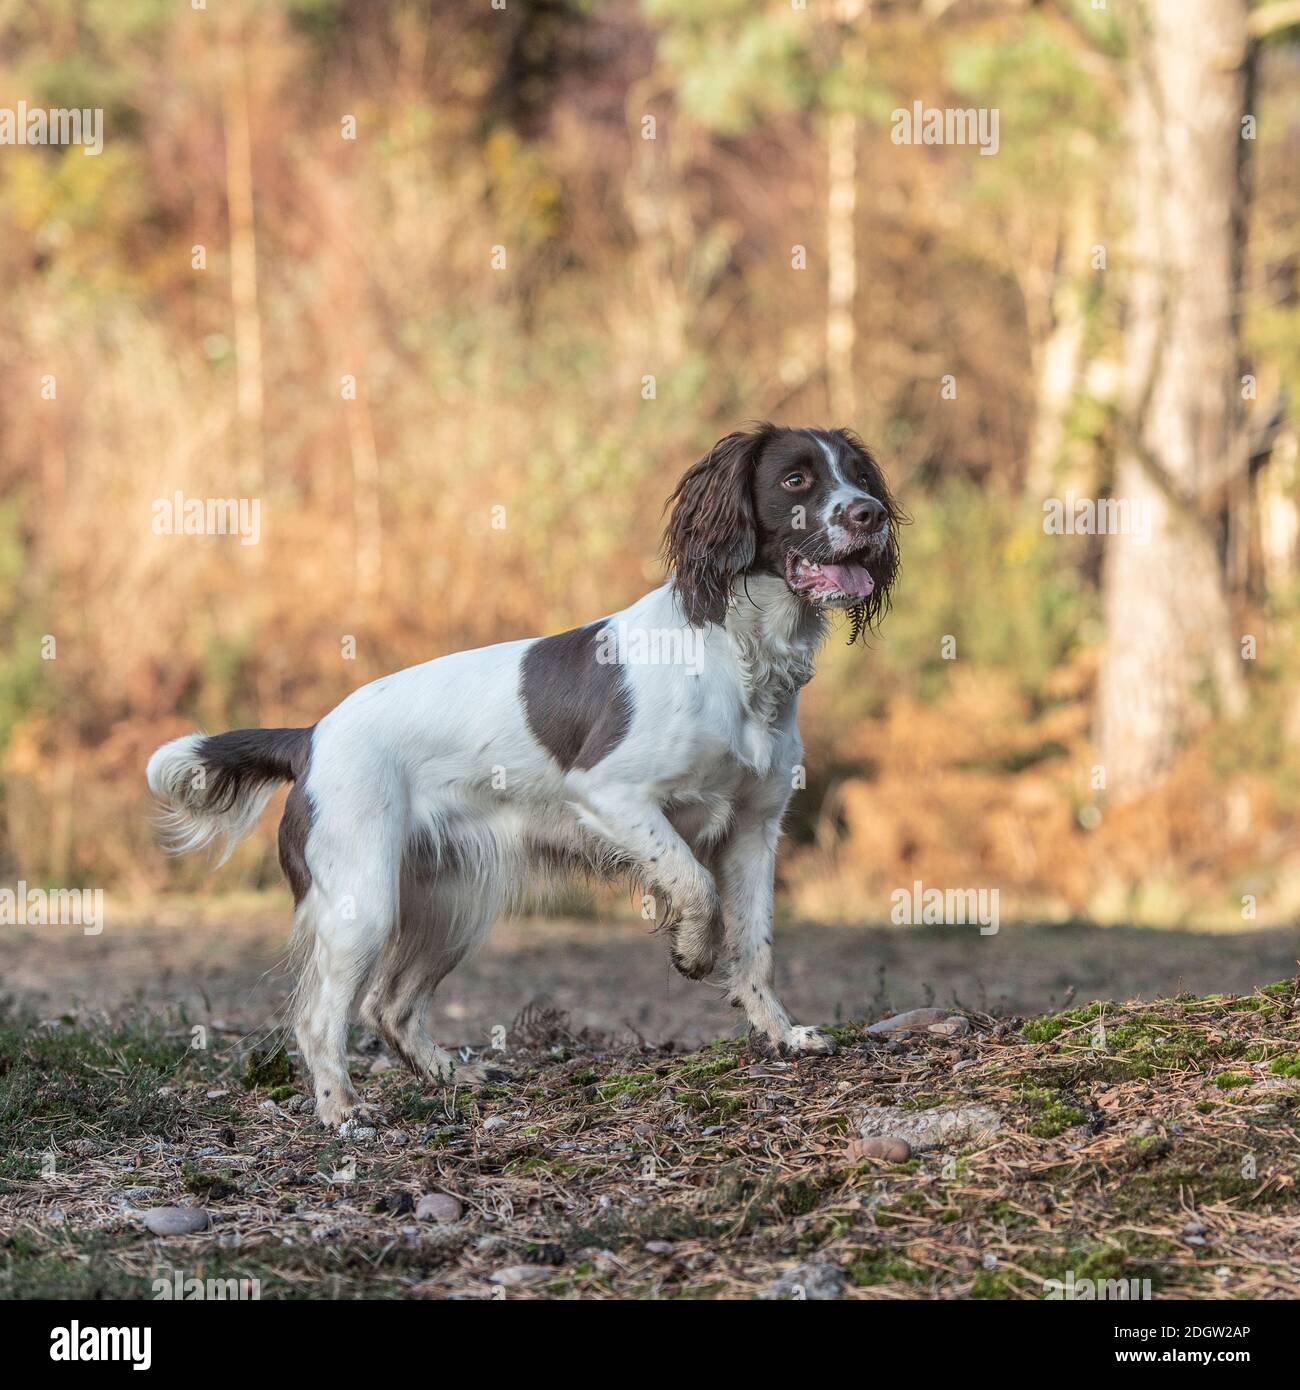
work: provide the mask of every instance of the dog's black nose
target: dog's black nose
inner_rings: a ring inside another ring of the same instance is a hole
[[[881,502],[871,497],[865,497],[850,504],[846,512],[846,518],[849,524],[870,534],[878,530],[886,519],[886,510]]]

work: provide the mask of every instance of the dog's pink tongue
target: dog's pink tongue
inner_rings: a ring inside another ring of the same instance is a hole
[[[821,576],[841,592],[864,599],[870,596],[874,590],[874,583],[868,571],[862,566],[850,563],[842,564],[822,563],[821,568]]]

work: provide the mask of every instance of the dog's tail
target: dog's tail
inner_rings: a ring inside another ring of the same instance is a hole
[[[238,841],[251,830],[280,782],[297,780],[305,773],[310,755],[313,729],[309,728],[244,729],[213,736],[192,733],[160,746],[149,759],[146,774],[149,786],[162,803],[159,821],[162,841],[171,853],[191,853],[219,838],[225,841],[220,863],[227,859]]]

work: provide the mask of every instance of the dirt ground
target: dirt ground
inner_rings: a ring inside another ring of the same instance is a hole
[[[490,1085],[421,1085],[360,1040],[351,1061],[370,1119],[327,1132],[315,1121],[302,1070],[284,1052],[266,1053],[212,1026],[202,1047],[177,1017],[129,1007],[115,1020],[0,1021],[0,1298],[909,1299],[1295,1299],[1299,1294],[1300,976],[1246,995],[1084,1006],[1025,1022],[936,1008],[869,1028],[855,1022],[833,1028],[838,1055],[789,1061],[759,1055],[745,1042],[718,1042],[698,1051],[634,1044],[575,1029],[562,1015],[535,1009],[514,1025]]]
[[[433,1022],[441,1042],[470,1047],[495,1065],[489,1085],[442,1087],[414,1080],[357,1029],[348,1059],[368,1115],[333,1132],[318,1125],[300,1062],[271,1038],[288,988],[282,965],[287,913],[279,899],[173,901],[132,913],[108,910],[100,936],[61,926],[0,932],[0,1134],[0,1298],[793,1298],[1296,1297],[1300,1119],[1300,929],[1209,935],[1173,930],[1017,925],[982,938],[976,928],[835,928],[791,923],[778,930],[781,992],[798,1019],[831,1027],[837,1056],[789,1062],[756,1051],[715,988],[683,981],[667,966],[665,944],[636,922],[509,921],[445,984]],[[868,1030],[867,1021],[933,1004],[930,1016]]]
[[[996,1015],[1043,1013],[1077,1001],[1166,997],[1179,993],[1243,993],[1294,973],[1300,952],[1300,927],[1217,934],[1146,928],[1011,925],[982,937],[977,928],[833,927],[791,923],[777,928],[778,988],[787,1006],[800,1021],[830,1024],[938,1002]],[[0,996],[44,1018],[84,1006],[108,1010],[133,1001],[150,1008],[180,1007],[193,1019],[220,1019],[254,1031],[276,1022],[289,985],[282,965],[289,913],[278,897],[177,901],[141,910],[106,910],[103,933],[87,937],[74,927],[6,928],[0,931]],[[480,1046],[530,1004],[562,1010],[572,1026],[658,1044],[694,1045],[741,1032],[741,1023],[714,986],[683,981],[668,965],[665,944],[639,923],[591,920],[526,920],[499,922],[485,948],[446,980],[435,1003],[432,1028],[443,1042]]]

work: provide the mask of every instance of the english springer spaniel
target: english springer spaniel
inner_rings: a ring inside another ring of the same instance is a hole
[[[311,728],[248,730],[178,738],[155,751],[146,771],[178,853],[223,838],[227,851],[251,829],[279,782],[293,782],[279,830],[279,855],[295,899],[295,1031],[325,1125],[337,1126],[360,1108],[345,1061],[347,1029],[353,1010],[419,1077],[471,1079],[426,1030],[425,1009],[437,985],[528,888],[562,870],[630,876],[671,938],[672,963],[688,979],[706,979],[721,965],[728,998],[747,1014],[754,1038],[784,1055],[831,1052],[832,1041],[812,1027],[794,1025],[773,990],[773,881],[778,838],[803,751],[795,715],[832,610],[845,610],[852,642],[885,611],[898,565],[899,510],[871,453],[852,432],[765,426],[726,436],[687,471],[673,494],[664,545],[671,579],[618,613],[569,632],[448,655],[362,686]]]

